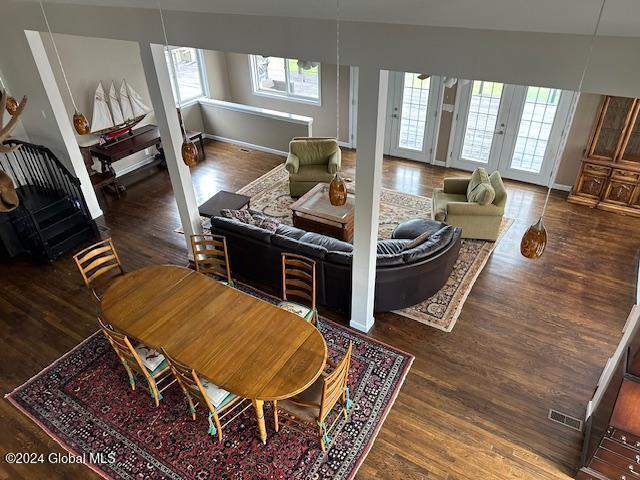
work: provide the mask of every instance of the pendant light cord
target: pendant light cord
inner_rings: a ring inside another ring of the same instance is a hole
[[[177,83],[177,76],[172,53],[169,46],[168,38],[165,25],[163,12],[159,0],[157,2],[165,43],[165,52],[167,53],[171,70],[172,77],[175,84],[175,90],[177,98],[178,103],[177,107],[180,113],[180,117],[183,122],[182,115],[181,100],[180,96],[179,87]],[[187,142],[186,133],[186,128],[182,125],[180,125],[183,137],[183,141]]]
[[[595,42],[606,2],[606,0],[603,0],[601,4],[599,12],[586,57],[584,67],[582,71],[577,90],[578,94],[581,93],[585,76],[590,64]],[[545,215],[551,192],[556,179],[560,162],[560,152],[562,141],[559,140],[557,152],[548,189],[542,211],[541,218]],[[577,99],[574,106],[574,114],[577,107]]]
[[[55,41],[51,30],[49,22],[44,9],[42,1],[39,2],[39,3],[50,38],[62,73],[63,78],[70,96],[75,112],[79,112],[73,96],[64,68],[62,64],[60,55]]]
[[[336,139],[339,143],[340,125],[340,0],[336,0]]]

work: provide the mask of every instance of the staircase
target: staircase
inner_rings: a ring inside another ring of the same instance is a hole
[[[89,212],[81,189],[79,179],[71,174],[68,170],[48,148],[16,140],[9,140],[3,143],[10,145],[22,145],[19,149],[12,153],[0,155],[0,168],[12,177],[20,200],[20,206],[14,211],[7,213],[0,213],[0,239],[4,244],[4,256],[12,257],[24,252],[36,258],[52,262],[57,258],[94,238],[98,237],[98,229]]]

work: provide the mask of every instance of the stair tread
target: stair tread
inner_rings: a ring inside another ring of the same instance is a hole
[[[82,223],[73,227],[64,231],[57,235],[49,239],[49,245],[53,248],[69,240],[73,237],[82,233],[87,230],[91,230],[91,226],[86,223]]]

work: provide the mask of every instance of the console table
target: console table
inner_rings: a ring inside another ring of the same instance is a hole
[[[147,125],[133,130],[128,134],[126,134],[111,142],[101,145],[97,144],[90,147],[90,155],[97,158],[101,164],[101,172],[97,174],[99,178],[101,186],[109,184],[113,185],[114,189],[114,193],[118,196],[126,188],[116,178],[115,170],[113,168],[113,163],[140,151],[150,147],[156,147],[158,152],[155,156],[155,160],[162,164],[166,163],[158,127],[155,125]],[[191,140],[198,140],[201,148],[202,153],[204,156],[204,148],[202,132],[190,131],[186,131],[187,137]]]

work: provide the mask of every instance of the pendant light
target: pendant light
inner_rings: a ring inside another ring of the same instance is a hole
[[[545,250],[547,242],[547,232],[543,220],[549,200],[551,191],[556,178],[559,165],[561,144],[559,143],[553,168],[546,196],[541,214],[537,222],[530,226],[523,236],[520,245],[520,251],[523,256],[530,259],[536,259],[540,257]],[[579,94],[582,90],[583,84],[586,73],[589,66],[594,46],[606,1],[607,0],[603,0],[600,9],[582,72],[577,91]]]
[[[340,40],[340,0],[336,0],[336,143],[339,139],[340,127],[340,50],[339,44]],[[347,200],[347,186],[338,169],[329,186],[329,199],[331,204],[335,206],[341,206],[345,204]]]
[[[177,108],[180,121],[182,124],[182,113],[179,87],[177,83],[177,76],[172,53],[169,46],[164,19],[163,12],[158,0],[157,6],[158,5],[165,43],[165,51],[168,56],[172,75],[175,82],[175,89],[177,98],[178,106]],[[181,131],[183,138],[183,142],[181,148],[181,153],[183,161],[188,167],[193,167],[197,164],[199,156],[197,146],[186,136],[186,127],[185,129],[181,123]]]
[[[76,104],[68,82],[67,78],[56,43],[53,36],[43,5],[42,1],[40,1],[40,6],[51,41],[65,82],[72,103],[74,108],[73,123],[76,132],[80,135],[85,135],[90,133],[90,129],[88,121],[84,114],[79,111]]]
[[[6,96],[6,104],[5,108],[8,113],[12,116],[16,114],[18,107],[18,103],[14,97],[8,95],[6,87],[1,77],[0,78],[0,91],[5,92]]]

